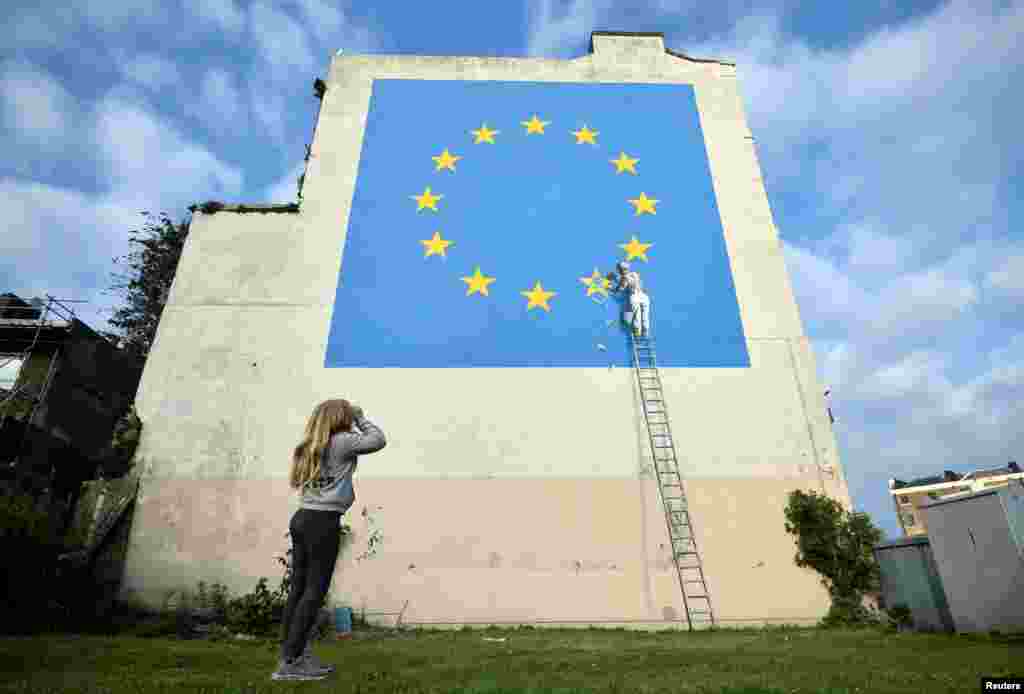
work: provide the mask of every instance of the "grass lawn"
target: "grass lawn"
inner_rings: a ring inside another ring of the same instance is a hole
[[[546,692],[725,692],[732,694],[830,693],[960,693],[979,691],[981,675],[1024,675],[1024,636],[990,636],[889,633],[873,630],[786,629],[663,633],[597,630],[524,629],[453,631],[357,632],[355,640],[318,642],[313,650],[339,670],[321,682],[272,682],[269,677],[276,665],[276,641],[218,641],[64,634],[0,638],[0,692],[278,692],[282,691],[507,693]]]

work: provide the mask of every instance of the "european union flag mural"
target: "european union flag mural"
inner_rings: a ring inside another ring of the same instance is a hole
[[[651,303],[650,323],[660,367],[749,367],[749,360],[692,87],[675,85],[464,81],[376,80],[373,86],[325,360],[325,367],[583,367],[632,366],[630,332],[621,320],[623,299],[605,276],[623,259],[637,272]]]

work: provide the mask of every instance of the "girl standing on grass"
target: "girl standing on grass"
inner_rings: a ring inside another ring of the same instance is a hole
[[[340,518],[354,503],[353,475],[359,455],[379,451],[387,445],[383,432],[365,417],[361,408],[342,398],[323,401],[315,408],[306,425],[304,438],[294,449],[289,486],[302,492],[300,507],[292,517],[289,526],[293,544],[292,574],[289,598],[283,614],[281,657],[277,671],[272,674],[272,680],[321,680],[334,671],[334,667],[320,663],[311,652],[310,638],[332,578],[340,547]]]

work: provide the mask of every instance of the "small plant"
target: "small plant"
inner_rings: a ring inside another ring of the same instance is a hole
[[[885,611],[893,626],[900,631],[912,628],[913,624],[912,614],[910,608],[905,604],[898,604]]]
[[[281,611],[273,594],[266,589],[267,577],[260,577],[254,592],[232,600],[228,604],[226,617],[228,626],[234,631],[257,636],[268,636],[272,633],[275,622],[280,622]]]

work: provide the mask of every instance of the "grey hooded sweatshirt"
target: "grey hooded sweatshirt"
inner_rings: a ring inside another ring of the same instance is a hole
[[[377,452],[386,446],[385,436],[379,428],[363,416],[356,420],[356,427],[352,431],[335,433],[331,438],[320,466],[320,475],[318,479],[310,480],[303,489],[299,508],[322,511],[336,511],[344,514],[356,500],[353,485],[353,476],[357,463],[357,455]]]

